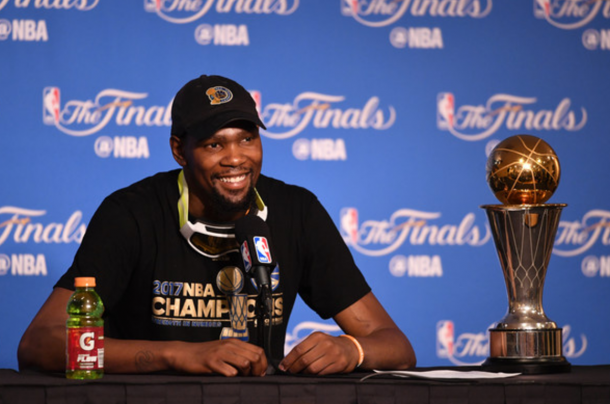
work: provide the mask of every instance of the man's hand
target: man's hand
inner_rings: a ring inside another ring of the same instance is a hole
[[[292,350],[283,360],[280,364],[280,369],[291,373],[296,373],[317,374],[321,375],[337,373],[348,373],[354,370],[358,362],[359,353],[353,342],[345,338],[335,337],[319,332],[315,332],[309,336]]]
[[[356,338],[364,354],[361,369],[406,369],[415,366],[416,362],[415,354],[409,341],[403,332],[399,329],[373,294],[371,291],[359,300],[333,317],[345,333]],[[348,373],[355,369],[360,358],[360,353],[354,342],[347,338],[330,336],[322,333],[313,333],[293,349],[280,364],[280,369],[292,373],[324,374],[339,373]]]
[[[254,345],[235,339],[228,339],[201,343],[174,342],[165,349],[170,368],[180,372],[193,373],[214,373],[226,376],[264,376],[267,368],[267,360],[263,349]],[[142,351],[140,365],[145,368],[146,354]]]
[[[123,340],[111,338],[105,338],[105,373],[146,373],[170,370],[181,372],[203,374],[219,374],[227,376],[263,376],[267,368],[267,359],[262,348],[239,340],[233,339],[194,343],[175,341]],[[65,351],[66,337],[65,324],[67,319],[66,306],[72,291],[56,287],[22,337],[18,351],[20,369],[33,369],[58,372],[65,370]]]

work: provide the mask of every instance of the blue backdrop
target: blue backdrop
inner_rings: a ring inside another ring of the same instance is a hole
[[[525,133],[543,138],[557,151],[562,167],[561,185],[549,202],[565,204],[545,285],[544,307],[549,318],[563,328],[564,353],[573,364],[609,363],[610,213],[608,194],[610,104],[604,94],[610,94],[610,2],[581,0],[174,0],[0,0],[0,311],[0,367],[17,367],[16,348],[22,333],[71,261],[95,209],[107,194],[155,172],[177,168],[169,150],[170,105],[176,90],[201,73],[231,76],[254,94],[268,130],[264,132],[264,173],[313,190],[328,209],[379,299],[413,343],[421,366],[480,363],[489,355],[487,329],[507,311],[506,288],[482,204],[497,203],[485,180],[485,165],[490,148],[508,136]],[[338,332],[332,322],[322,322],[306,307],[299,303],[290,322],[287,349],[314,329]]]

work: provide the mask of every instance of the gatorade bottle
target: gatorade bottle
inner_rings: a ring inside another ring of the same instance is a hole
[[[70,299],[67,306],[68,319],[66,325],[67,336],[66,341],[66,377],[72,379],[97,379],[103,377],[104,357],[104,344],[103,321],[102,316],[104,307],[100,297],[94,289],[96,285],[94,277],[77,277],[75,281],[75,290]]]

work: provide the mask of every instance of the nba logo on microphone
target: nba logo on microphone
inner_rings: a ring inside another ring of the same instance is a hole
[[[267,239],[264,237],[254,237],[254,242],[256,250],[258,261],[261,263],[271,263],[272,261]]]
[[[454,351],[455,329],[453,321],[447,320],[442,320],[437,323],[437,356],[440,358],[446,358],[454,356]]]
[[[60,113],[60,91],[58,87],[47,87],[43,89],[43,123],[47,125],[54,125],[59,123]]]

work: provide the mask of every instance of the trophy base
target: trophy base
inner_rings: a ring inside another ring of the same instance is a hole
[[[219,339],[223,340],[226,339],[237,339],[246,342],[250,341],[249,340],[249,336],[248,329],[242,330],[236,330],[230,327],[223,327],[222,331],[221,329],[221,334]]]
[[[562,357],[562,328],[546,329],[533,329],[529,330],[519,329],[499,329],[490,329],[490,357],[507,358],[531,358]]]
[[[530,374],[559,373],[571,372],[571,365],[562,354],[562,328],[549,329],[519,330],[490,329],[490,357],[481,365],[485,370],[499,372]]]
[[[510,373],[520,373],[526,375],[561,373],[569,373],[571,370],[571,364],[563,357],[541,358],[497,358],[489,357],[482,365],[483,371]]]

